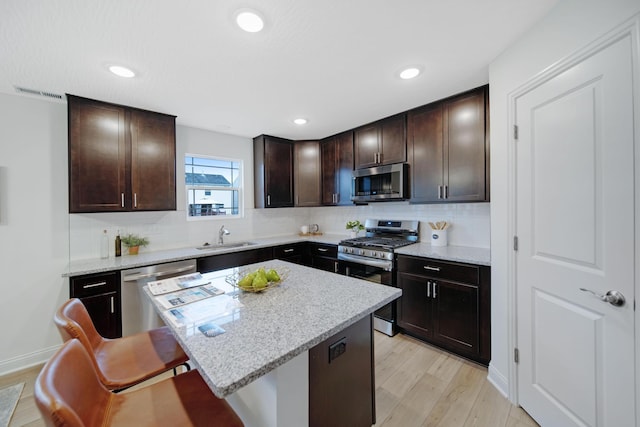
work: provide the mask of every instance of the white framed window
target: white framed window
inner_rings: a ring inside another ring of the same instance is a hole
[[[185,163],[186,209],[188,219],[207,219],[240,217],[242,213],[242,161],[238,160],[219,158],[201,155],[185,154]]]

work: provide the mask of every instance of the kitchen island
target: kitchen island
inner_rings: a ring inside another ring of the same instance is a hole
[[[260,293],[235,293],[225,280],[232,270],[224,270],[203,275],[215,286],[225,290],[226,294],[191,304],[215,305],[219,307],[205,321],[214,321],[225,333],[212,337],[205,336],[198,328],[205,320],[201,318],[177,327],[171,315],[152,297],[157,310],[171,328],[190,358],[193,366],[198,369],[217,397],[226,398],[247,426],[302,426],[327,424],[318,416],[344,416],[335,412],[341,407],[350,407],[349,413],[363,408],[369,417],[359,425],[370,425],[375,421],[373,351],[371,312],[401,296],[399,289],[276,260],[243,267],[250,270],[263,266],[267,268],[287,269],[289,273],[280,285]],[[355,387],[353,393],[344,392],[350,387]],[[346,400],[354,397],[353,406]]]

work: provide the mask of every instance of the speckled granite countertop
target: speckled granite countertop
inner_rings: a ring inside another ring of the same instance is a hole
[[[69,264],[68,270],[63,273],[62,277],[68,277],[126,269],[175,261],[185,260],[222,254],[307,241],[337,245],[342,240],[349,238],[346,234],[325,234],[318,236],[303,236],[293,235],[254,239],[248,240],[254,244],[247,246],[235,248],[227,248],[208,250],[199,250],[194,247],[165,250],[139,254],[134,256],[125,255],[117,258],[81,260],[73,261]],[[459,246],[434,247],[427,243],[420,242],[416,244],[406,246],[395,250],[396,254],[401,254],[490,266],[490,249]]]
[[[240,293],[237,300],[226,294],[203,301],[225,297],[227,304],[226,312],[216,322],[226,331],[222,335],[208,338],[194,326],[172,327],[177,338],[214,393],[221,398],[225,397],[361,319],[401,295],[401,290],[394,288],[278,260],[273,260],[242,268],[273,267],[287,267],[290,271],[288,277],[278,286],[261,293]],[[223,278],[234,270],[232,269],[205,274],[215,286],[232,291]],[[166,321],[169,317],[154,298],[154,303]],[[241,307],[237,309],[237,301],[241,303]]]
[[[429,258],[468,263],[472,264],[490,266],[491,264],[491,254],[490,249],[484,248],[467,247],[461,246],[443,246],[441,247],[433,246],[428,243],[419,242],[415,244],[409,245],[395,250],[395,254],[409,255],[413,256]]]
[[[127,269],[151,265],[223,254],[280,245],[307,241],[321,243],[336,244],[349,237],[345,234],[325,234],[317,236],[303,236],[293,235],[254,239],[248,239],[254,244],[242,247],[199,250],[194,247],[165,250],[143,253],[133,256],[125,255],[121,257],[111,257],[107,259],[93,259],[72,261],[67,270],[61,276],[70,277],[81,275]]]

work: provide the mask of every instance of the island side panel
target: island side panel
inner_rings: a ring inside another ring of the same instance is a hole
[[[319,344],[309,350],[309,427],[335,425],[355,426],[371,426],[375,421],[375,399],[373,353],[373,340],[372,315],[369,315]]]

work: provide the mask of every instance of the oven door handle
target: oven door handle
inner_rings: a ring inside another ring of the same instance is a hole
[[[366,265],[370,266],[384,269],[386,271],[392,271],[393,263],[392,261],[369,259],[351,255],[342,253],[337,256],[339,260],[349,261],[354,263]]]

